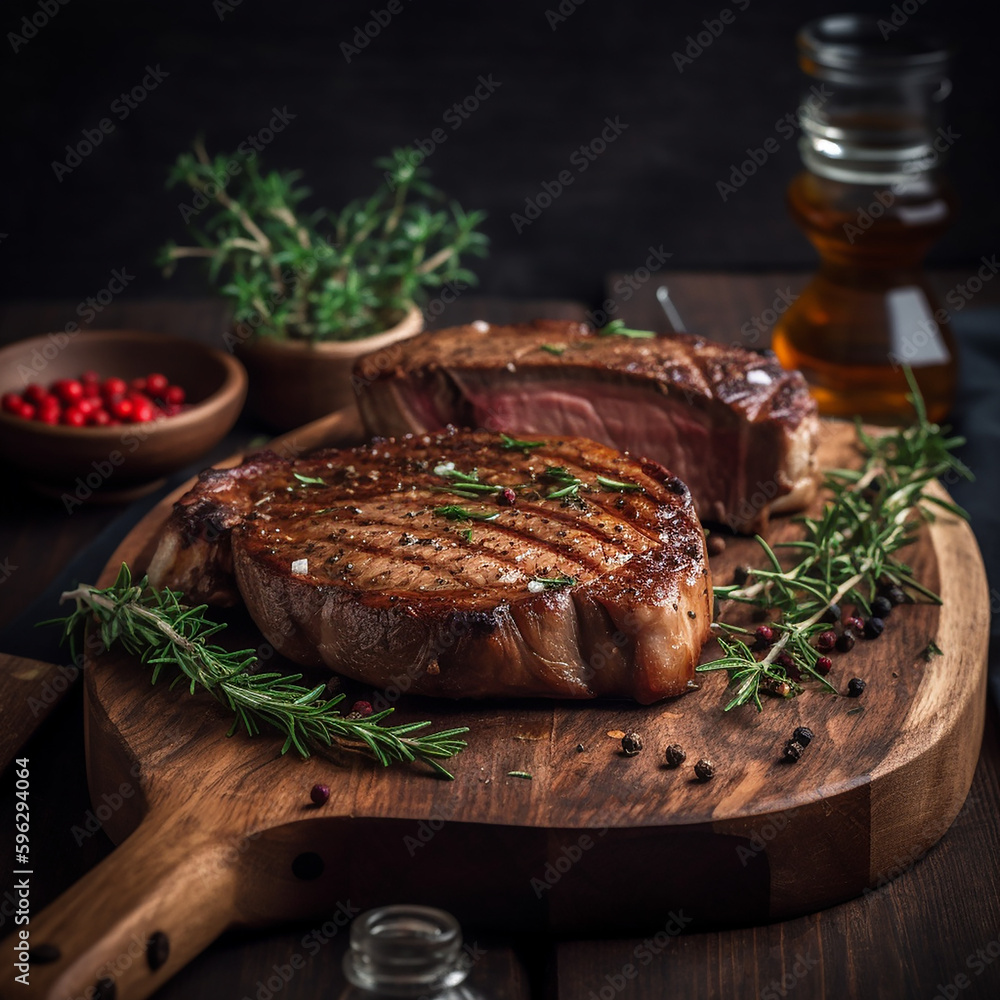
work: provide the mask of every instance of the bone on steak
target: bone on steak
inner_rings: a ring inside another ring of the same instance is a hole
[[[689,485],[700,517],[745,533],[761,530],[771,512],[803,509],[815,495],[817,411],[801,373],[784,370],[773,357],[687,335],[640,339],[601,335],[582,322],[540,321],[514,326],[492,326],[484,322],[426,333],[360,359],[354,372],[359,405],[368,432],[381,435],[433,432],[451,424],[523,435],[560,434],[580,436],[662,463]]]
[[[625,695],[645,704],[687,691],[710,626],[713,600],[704,539],[687,487],[656,462],[631,458],[587,440],[551,437],[532,449],[506,448],[499,434],[450,430],[442,433],[386,440],[344,451],[326,450],[293,461],[265,453],[232,470],[211,470],[177,503],[149,571],[152,584],[183,589],[189,602],[233,603],[241,597],[267,641],[293,662],[323,666],[372,685],[446,697],[531,696],[578,698]],[[501,505],[492,491],[472,498],[456,495],[445,462],[485,483],[513,488],[514,505]],[[547,496],[572,484],[573,477],[582,483],[560,499]],[[492,520],[452,520],[465,512],[484,515]],[[638,490],[598,483],[598,475]]]

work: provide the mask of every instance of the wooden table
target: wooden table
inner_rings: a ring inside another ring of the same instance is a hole
[[[687,934],[643,940],[551,941],[513,936],[502,941],[465,927],[467,940],[478,945],[472,979],[488,997],[581,1000],[680,997],[927,997],[995,997],[1000,995],[1000,743],[997,711],[990,705],[980,762],[966,807],[941,842],[922,858],[899,858],[899,878],[865,897],[810,916],[768,926]],[[87,791],[83,758],[82,703],[78,686],[48,718],[23,752],[31,759],[36,870],[32,903],[36,913],[113,848],[99,827]],[[347,937],[343,931],[318,945],[313,926],[306,924],[228,934],[161,989],[157,998],[255,997],[259,1000],[336,996],[343,982],[340,963]],[[0,501],[0,626],[15,621],[81,548],[123,512],[119,507],[85,506],[68,515],[59,501],[44,501],[24,492],[9,474]],[[722,340],[740,339],[739,328],[766,314],[786,289],[795,294],[803,277],[778,274],[739,276],[671,274],[667,283],[689,327]],[[226,318],[216,302],[146,302],[114,304],[103,312],[102,325],[175,332],[217,344]],[[451,306],[440,322],[457,324],[479,316],[498,321],[534,316],[583,316],[583,308],[569,303],[516,303],[466,297]],[[61,327],[74,317],[75,303],[29,304],[0,307],[0,343]],[[615,315],[634,325],[665,326],[654,297],[657,275],[620,303]],[[9,874],[0,889],[0,936],[12,930]],[[7,782],[0,812],[0,830],[11,830],[14,802]],[[258,435],[260,429],[241,424],[236,431],[236,448]],[[944,274],[937,279],[945,290],[962,277]],[[291,975],[296,953],[305,959],[305,969]],[[0,996],[15,995],[4,982]]]

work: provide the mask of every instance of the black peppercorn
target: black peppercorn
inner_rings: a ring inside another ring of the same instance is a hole
[[[884,629],[884,623],[882,619],[878,617],[871,617],[865,621],[864,628],[864,634],[867,639],[874,639],[879,637],[882,633]]]
[[[792,735],[792,740],[800,744],[804,747],[808,746],[815,737],[814,733],[809,727],[800,726],[795,728]]]
[[[841,613],[840,605],[833,603],[835,604],[830,604],[822,616],[821,621],[828,623],[835,623],[840,619]]]
[[[156,931],[151,934],[147,941],[146,956],[148,965],[152,972],[158,971],[168,960],[170,952],[170,944],[168,936],[163,931]]]
[[[847,690],[848,697],[859,697],[866,687],[866,683],[863,679],[855,677],[849,680]]]
[[[739,565],[734,570],[733,577],[733,581],[737,586],[741,586],[748,580],[750,573],[750,569],[744,565]]]
[[[686,754],[682,747],[678,744],[671,744],[666,749],[665,756],[668,765],[673,768],[679,767],[686,759]]]
[[[633,756],[639,753],[642,749],[643,745],[641,737],[636,731],[630,731],[623,736],[621,741],[622,751],[628,756]]]
[[[694,767],[695,774],[700,781],[709,781],[714,775],[715,771],[715,767],[712,761],[706,757],[698,760]]]
[[[581,753],[585,752],[585,748],[584,744],[580,743],[576,745],[576,751],[577,753]]]
[[[836,649],[841,652],[849,652],[855,646],[855,638],[853,633],[849,630],[845,630],[836,640]]]
[[[786,743],[784,750],[784,756],[786,760],[792,761],[796,761],[800,759],[804,750],[804,746],[797,741],[791,740]]]
[[[885,592],[885,596],[890,603],[895,606],[906,603],[908,599],[906,593],[899,587],[894,585],[887,588]]]
[[[878,596],[872,601],[871,608],[872,615],[877,618],[884,619],[890,615],[893,607],[892,603],[885,596]]]

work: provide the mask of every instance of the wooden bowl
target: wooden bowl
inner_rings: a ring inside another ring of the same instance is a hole
[[[246,397],[247,375],[241,364],[229,355],[187,339],[133,330],[88,331],[72,336],[62,333],[45,334],[0,348],[0,393],[22,392],[30,381],[48,385],[58,378],[78,378],[83,371],[94,370],[103,378],[117,376],[127,380],[157,371],[184,388],[189,407],[177,415],[146,423],[80,428],[45,424],[0,412],[0,459],[19,470],[32,485],[61,497],[69,510],[89,499],[123,499],[153,488],[164,476],[191,463],[214,447],[234,425]]]
[[[423,330],[423,314],[414,305],[399,323],[385,331],[359,340],[312,343],[300,341],[280,341],[263,338],[245,339],[234,333],[234,352],[249,372],[250,384],[248,409],[259,420],[272,429],[284,431],[299,427],[355,403],[356,391],[353,380],[354,366],[360,357],[377,352],[375,364],[391,367],[399,358],[399,343]]]

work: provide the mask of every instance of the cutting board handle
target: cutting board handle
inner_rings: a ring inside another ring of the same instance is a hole
[[[43,998],[47,1000],[108,1000],[142,1000],[205,948],[234,920],[239,854],[189,808],[178,813],[154,812],[146,816],[138,828],[107,858],[29,922],[30,946],[40,960],[31,961],[27,989],[14,978],[23,972],[14,949],[19,927],[2,945],[0,996]]]

